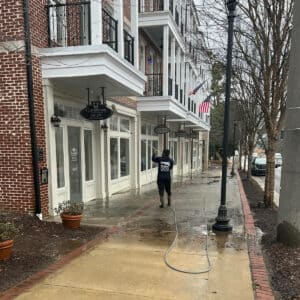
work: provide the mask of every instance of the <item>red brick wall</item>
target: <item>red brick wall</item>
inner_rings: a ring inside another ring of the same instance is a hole
[[[34,212],[35,204],[32,164],[32,154],[30,130],[26,71],[24,48],[22,48],[17,51],[5,52],[0,52],[0,168],[0,209],[23,212]],[[0,41],[24,41],[23,1],[0,0]],[[44,105],[40,59],[37,57],[33,56],[33,71],[36,125],[36,131],[38,147],[42,148],[44,153],[44,157],[43,161],[39,163],[39,168],[46,167],[46,145],[44,111]],[[30,0],[31,29],[32,41],[34,46],[43,47],[47,45],[47,19],[45,19],[45,6],[46,0]],[[48,214],[48,185],[41,185],[41,191],[42,213]]]
[[[7,0],[0,0],[0,42],[4,41],[8,41],[23,40],[24,38],[24,31],[22,26],[23,22],[23,14],[22,5],[23,1]]]
[[[48,4],[48,0],[30,0],[30,18],[31,36],[32,44],[39,48],[48,47],[48,26],[47,17],[48,13],[47,12],[46,5]]]

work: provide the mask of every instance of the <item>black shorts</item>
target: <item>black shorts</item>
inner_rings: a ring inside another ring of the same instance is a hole
[[[159,195],[162,196],[164,195],[164,190],[166,190],[166,192],[170,197],[171,193],[171,178],[158,178],[157,181],[157,183],[159,191]]]

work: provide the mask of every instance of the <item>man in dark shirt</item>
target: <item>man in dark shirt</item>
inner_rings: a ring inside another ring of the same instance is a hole
[[[170,151],[168,149],[164,149],[161,157],[156,157],[155,153],[153,153],[152,160],[154,162],[158,163],[158,171],[157,182],[159,191],[160,199],[160,208],[164,208],[164,191],[165,189],[168,195],[168,206],[172,205],[171,204],[171,176],[170,171],[172,170],[174,162],[169,156]]]

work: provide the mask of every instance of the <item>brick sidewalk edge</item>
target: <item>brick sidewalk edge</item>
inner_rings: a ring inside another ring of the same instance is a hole
[[[257,236],[254,220],[251,212],[241,179],[237,171],[237,176],[244,216],[245,231],[247,236],[248,251],[249,255],[251,272],[252,276],[252,280],[254,287],[257,300],[273,300],[274,298],[273,292],[270,284],[268,271],[267,270],[263,257],[260,244],[260,240]]]
[[[121,222],[114,226],[105,229],[94,238],[78,248],[72,251],[48,266],[44,269],[32,275],[23,281],[5,291],[0,294],[0,300],[9,300],[14,299],[31,288],[35,285],[43,280],[50,275],[54,273],[62,267],[66,265],[76,258],[83,254],[85,252],[94,247],[98,244],[106,240],[110,236],[115,233],[121,230],[123,226],[124,226],[134,218],[138,218],[143,215],[145,211],[155,204],[151,202],[138,209],[128,216],[126,221]]]

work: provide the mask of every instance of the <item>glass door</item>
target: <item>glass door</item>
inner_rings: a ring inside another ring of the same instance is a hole
[[[69,170],[70,192],[70,202],[82,202],[82,183],[81,160],[81,131],[79,127],[74,127],[68,126],[68,143],[69,165]]]

